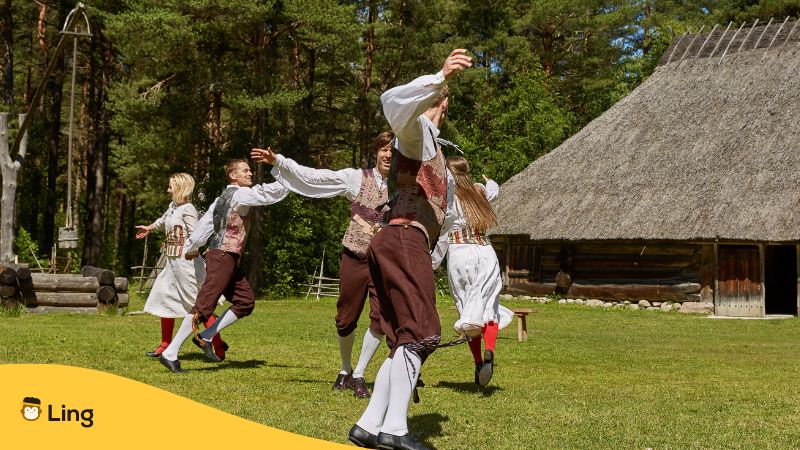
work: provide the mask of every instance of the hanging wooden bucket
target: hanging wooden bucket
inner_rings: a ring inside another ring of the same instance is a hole
[[[78,247],[78,235],[76,227],[63,227],[59,228],[58,243],[58,247],[64,249],[73,249]]]

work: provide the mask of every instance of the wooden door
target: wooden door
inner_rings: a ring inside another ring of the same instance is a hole
[[[728,246],[720,245],[718,252],[718,289],[717,302],[715,306],[715,314],[727,316],[746,317],[763,317],[765,313],[762,268],[762,257],[760,248],[756,246]]]

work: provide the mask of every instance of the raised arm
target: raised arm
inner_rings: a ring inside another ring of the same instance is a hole
[[[231,207],[246,206],[267,206],[278,202],[282,200],[289,194],[289,190],[278,181],[271,183],[267,183],[256,185],[252,187],[240,187],[233,195],[231,203]]]
[[[441,88],[445,80],[444,73],[440,72],[434,75],[427,75],[420,77],[405,85],[395,87],[381,94],[381,100],[386,118],[399,143],[399,151],[409,158],[418,160],[422,159],[424,131],[423,120],[420,115],[426,111]]]
[[[405,85],[395,87],[382,94],[381,99],[384,113],[399,143],[398,150],[405,156],[412,159],[423,160],[423,143],[425,128],[425,119],[420,117],[430,106],[445,81],[471,65],[471,58],[465,54],[467,50],[461,49],[455,49],[446,59],[441,71],[433,75],[422,76]]]
[[[483,177],[486,183],[485,185],[478,183],[476,183],[482,190],[486,199],[491,203],[499,196],[499,185],[494,181],[483,175]]]
[[[294,161],[278,154],[271,173],[277,180],[291,191],[304,196],[314,198],[330,198],[342,195],[352,202],[358,194],[362,179],[361,170],[349,168],[336,171],[325,169],[315,169],[303,166]]]

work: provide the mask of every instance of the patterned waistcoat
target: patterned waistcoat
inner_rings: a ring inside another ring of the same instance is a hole
[[[185,241],[184,228],[182,225],[174,225],[174,226],[166,230],[166,238],[161,246],[167,257],[181,257]]]
[[[345,248],[360,256],[365,256],[370,242],[379,228],[379,224],[388,209],[388,194],[387,189],[379,189],[375,181],[373,169],[363,169],[362,174],[362,179],[359,192],[351,204],[351,214],[350,223],[344,235],[342,242]]]
[[[398,151],[394,153],[392,161],[392,169],[389,176],[390,224],[401,224],[415,226],[424,232],[428,240],[428,244],[431,249],[435,246],[445,217],[447,202],[447,186],[445,161],[441,148],[437,145],[436,157],[428,161],[418,161],[405,157]]]
[[[236,187],[228,187],[220,196],[217,201],[213,215],[214,231],[208,248],[220,250],[241,255],[243,248],[249,223],[249,215],[244,217],[240,216],[231,206],[232,195],[240,188]]]

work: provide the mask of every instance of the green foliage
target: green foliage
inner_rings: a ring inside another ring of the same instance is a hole
[[[0,317],[5,318],[19,318],[28,313],[24,305],[20,302],[11,301],[13,302],[2,302],[2,305],[0,305]]]
[[[39,259],[39,253],[38,244],[26,230],[25,228],[19,226],[14,241],[14,251],[20,262],[28,264],[32,269],[40,266],[45,267],[49,267],[49,261],[46,259]]]
[[[550,95],[545,87],[546,79],[542,71],[532,71],[528,73],[510,77],[503,89],[488,97],[485,103],[479,105],[474,118],[462,131],[463,147],[475,175],[481,172],[498,181],[503,182],[526,167],[529,163],[557,146],[569,134],[573,121],[571,114],[558,106],[557,100]]]
[[[286,200],[266,208],[264,227],[266,238],[264,251],[263,270],[265,294],[272,299],[297,294],[299,284],[308,282],[308,276],[318,268],[323,251],[325,251],[324,276],[338,278],[339,260],[342,247],[340,241],[349,221],[349,203],[341,199],[334,199],[321,201],[305,199],[291,194]],[[315,201],[314,208],[308,205]]]

